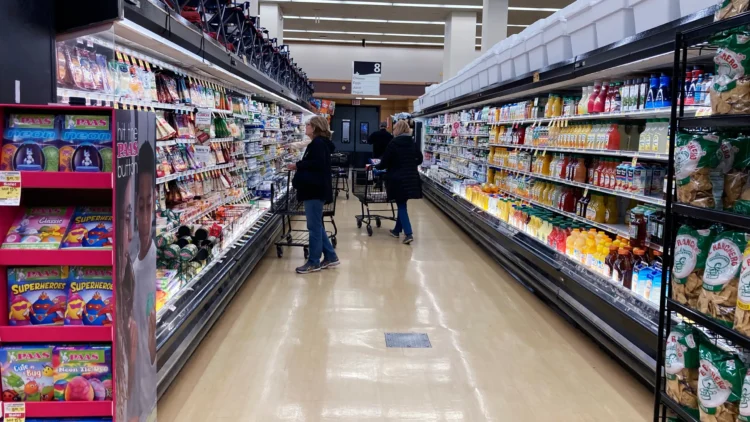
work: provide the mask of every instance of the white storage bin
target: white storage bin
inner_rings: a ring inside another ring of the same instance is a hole
[[[629,0],[602,0],[592,6],[591,15],[592,19],[596,24],[597,43],[599,47],[606,46],[636,34],[633,10],[628,4]],[[658,2],[666,0],[655,0]]]
[[[457,93],[456,97],[466,95],[472,92],[473,92],[472,83],[472,76],[465,74],[461,81],[460,86],[460,94],[457,90],[456,95]]]
[[[572,53],[574,57],[588,52],[598,48],[597,39],[597,27],[595,23],[591,18],[592,5],[598,3],[598,0],[592,0],[590,1],[578,1],[563,10],[567,17],[567,29],[570,36]]]
[[[547,19],[546,24],[541,30],[543,37],[543,43],[546,53],[548,66],[554,64],[568,60],[574,57],[572,50],[571,41],[568,30],[567,20],[562,13],[557,12]]]
[[[418,112],[422,110],[422,98],[418,98],[418,99],[413,101],[413,112]]]
[[[680,16],[682,17],[694,14],[695,13],[718,4],[718,1],[710,0],[680,0]]]
[[[547,52],[545,47],[543,30],[547,27],[547,23],[546,19],[540,19],[525,30],[524,32],[528,32],[525,43],[525,49],[528,55],[529,71],[533,72],[548,66]]]
[[[507,49],[498,54],[499,65],[500,71],[500,81],[503,81],[515,78],[516,75],[513,61],[511,55],[510,49]]]
[[[479,65],[479,70],[477,74],[479,83],[479,89],[483,89],[491,84],[490,79],[491,81],[490,73],[492,69],[496,66],[497,62],[497,58],[496,54],[490,50],[491,54]]]
[[[680,9],[679,0],[629,0],[629,4],[633,9],[635,24],[635,29],[636,33],[640,33],[675,20],[680,19]]]
[[[528,54],[525,48],[525,37],[520,33],[512,45],[511,50],[511,56],[513,60],[514,69],[515,75],[519,76],[524,74],[529,73],[529,65]]]

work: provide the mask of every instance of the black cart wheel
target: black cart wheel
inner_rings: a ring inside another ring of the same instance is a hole
[[[376,225],[379,229],[381,227],[382,223],[380,219],[378,217],[376,220]]]
[[[346,196],[347,201],[349,198],[349,194],[347,191]]]
[[[357,228],[361,228],[362,226],[362,221],[361,219],[357,219]]]
[[[367,225],[366,229],[369,236],[372,236],[373,234],[373,230],[371,225]]]
[[[277,246],[276,249],[278,259],[283,257],[283,248],[281,246]]]
[[[304,247],[303,250],[304,258],[307,259],[309,258],[309,249],[308,247]]]
[[[287,242],[291,244],[293,239],[293,238],[291,234],[287,234],[286,237]]]
[[[335,237],[334,236],[331,240],[332,245],[335,249],[337,246],[337,238]]]

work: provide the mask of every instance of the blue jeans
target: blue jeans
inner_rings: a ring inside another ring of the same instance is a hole
[[[393,231],[397,234],[400,234],[402,230],[406,236],[410,236],[413,234],[407,210],[407,205],[406,201],[397,204],[398,209],[397,214],[397,220]]]
[[[330,261],[335,261],[338,259],[333,247],[327,235],[323,221],[323,211],[324,201],[320,200],[305,200],[304,205],[307,227],[309,234],[309,253],[308,264],[318,266],[320,264],[321,253],[324,258]]]

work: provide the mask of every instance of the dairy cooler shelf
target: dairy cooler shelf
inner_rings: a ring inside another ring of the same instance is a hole
[[[526,150],[531,151],[552,152],[607,156],[618,157],[637,158],[652,161],[667,162],[669,158],[668,153],[660,153],[633,151],[611,150],[584,149],[578,148],[562,148],[538,146],[511,144],[490,144],[491,147],[495,147]]]
[[[426,150],[425,152],[429,152],[435,154],[442,154],[447,155],[454,158],[469,161],[478,165],[485,166],[486,168],[487,164],[486,160],[480,160],[467,157],[465,157],[455,154],[447,152],[437,151]]]
[[[445,143],[441,142],[429,141],[424,141],[429,144],[430,144],[446,146],[453,147],[459,147],[472,149],[476,149],[489,150],[489,146],[476,146],[457,144]]]
[[[438,165],[437,167],[442,170],[446,171],[464,178],[474,179],[474,177],[457,171],[443,166]]]
[[[547,176],[512,168],[489,163],[488,167],[504,170],[523,175],[535,178],[568,185],[599,192],[605,193],[616,196],[634,199],[642,202],[662,206],[666,206],[666,201],[663,199],[642,195],[633,194],[629,193],[579,182]]]

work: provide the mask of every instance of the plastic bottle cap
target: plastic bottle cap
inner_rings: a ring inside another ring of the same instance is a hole
[[[654,256],[661,256],[662,254],[662,252],[657,250],[654,250],[653,252]]]
[[[611,251],[618,250],[618,252],[620,248],[616,245],[610,245],[609,250]]]
[[[618,254],[622,255],[626,255],[630,253],[629,252],[627,249],[623,248],[619,248],[618,253]]]
[[[635,255],[643,255],[645,254],[645,250],[639,248],[635,248],[633,252],[634,252]]]

